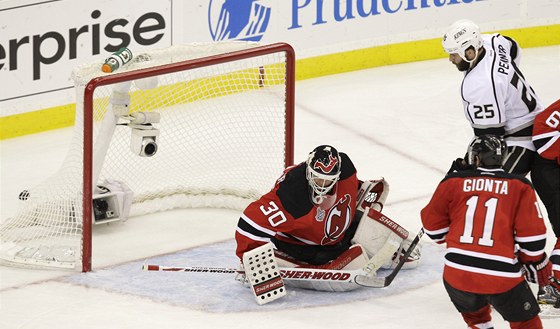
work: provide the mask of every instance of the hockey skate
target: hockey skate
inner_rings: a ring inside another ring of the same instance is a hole
[[[546,285],[548,286],[541,287],[539,288],[538,295],[538,300],[539,304],[543,304],[552,305],[556,308],[560,308],[560,293],[556,288],[551,285]]]
[[[558,280],[555,280],[556,284],[554,285],[549,285],[539,288],[537,296],[538,303],[540,304],[541,311],[538,315],[542,318],[560,318],[560,291],[556,288]]]

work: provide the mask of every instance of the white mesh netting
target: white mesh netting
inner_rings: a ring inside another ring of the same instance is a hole
[[[242,209],[251,201],[268,191],[285,166],[287,145],[286,135],[287,123],[287,52],[277,51],[241,59],[233,55],[227,62],[205,66],[201,65],[148,78],[136,74],[132,80],[98,86],[93,93],[93,154],[92,167],[93,185],[102,185],[107,181],[124,182],[133,191],[133,203],[129,213],[134,216],[177,208],[200,207],[219,207]],[[97,77],[108,75],[101,72],[101,62],[96,62],[76,69],[73,73],[76,89],[76,119],[72,144],[64,162],[58,173],[28,191],[28,195],[16,215],[4,221],[0,228],[0,262],[4,264],[38,267],[80,268],[81,262],[81,249],[83,241],[83,206],[84,90],[89,81]],[[165,68],[180,62],[248,49],[259,49],[259,45],[253,43],[234,42],[175,46],[138,55],[128,64],[113,74],[151,70],[155,67]],[[127,124],[130,118],[116,115],[129,95],[128,115],[139,112],[158,112],[161,120],[151,126],[160,132],[156,137],[157,151],[152,157],[142,157],[131,150],[132,128]]]

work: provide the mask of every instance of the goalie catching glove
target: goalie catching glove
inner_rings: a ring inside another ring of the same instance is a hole
[[[374,180],[370,180],[362,182],[359,190],[357,196],[357,211],[365,212],[365,208],[370,208],[380,212],[383,208],[385,202],[387,198],[389,191],[389,185],[385,179],[382,176],[380,179]]]

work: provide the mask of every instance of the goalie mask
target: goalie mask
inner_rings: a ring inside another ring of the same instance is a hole
[[[325,200],[326,196],[335,186],[339,178],[341,170],[341,160],[337,150],[333,146],[323,145],[314,149],[309,155],[307,161],[306,176],[308,183],[311,188],[311,200],[316,204],[320,204]]]
[[[468,151],[468,159],[469,165],[474,166],[476,165],[476,158],[477,156],[480,162],[479,166],[487,168],[501,168],[504,160],[507,154],[507,146],[505,141],[501,137],[493,135],[482,135],[476,137],[470,145]]]

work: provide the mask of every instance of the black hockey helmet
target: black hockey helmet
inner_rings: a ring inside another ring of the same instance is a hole
[[[502,137],[494,135],[482,135],[476,137],[469,146],[468,153],[468,159],[469,165],[474,166],[476,165],[476,157],[478,157],[480,161],[480,166],[487,168],[501,168],[504,160],[507,154],[507,147],[506,143]]]
[[[311,195],[312,201],[316,204],[320,204],[324,200],[325,196],[336,184],[339,178],[341,170],[341,159],[338,152],[334,147],[327,145],[322,145],[317,147],[311,152],[310,152],[307,160],[306,177],[311,188]]]

